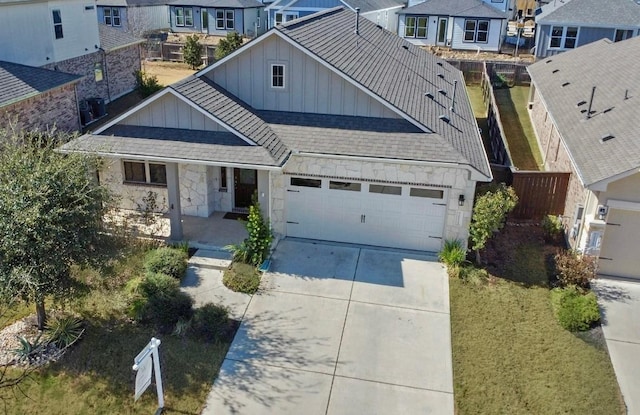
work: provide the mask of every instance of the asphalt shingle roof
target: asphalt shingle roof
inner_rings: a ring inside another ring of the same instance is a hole
[[[82,76],[76,75],[34,67],[7,62],[0,60],[0,107],[6,106],[14,103],[43,93],[70,83],[80,80]]]
[[[429,139],[440,142],[435,148],[445,149],[447,144],[457,150],[463,159],[462,163],[472,166],[485,175],[491,178],[491,173],[473,112],[469,102],[462,73],[443,60],[383,29],[366,19],[360,18],[359,35],[354,32],[354,12],[338,7],[284,24],[275,29],[352,80],[367,89],[405,114],[416,123],[434,133],[428,135]],[[457,81],[455,105],[455,111],[450,110],[454,93],[454,81]],[[436,160],[446,155],[434,153],[432,159]],[[446,117],[449,121],[442,120],[441,116]]]
[[[103,24],[99,24],[99,33],[101,48],[108,52],[132,45],[144,42],[144,40],[136,37],[126,32]]]
[[[542,60],[528,67],[530,75],[571,155],[582,181],[587,186],[640,167],[640,130],[637,123],[640,118],[640,71],[638,66],[640,53],[640,36],[625,41],[614,43],[606,39]],[[592,89],[595,85],[596,89],[593,101],[591,118],[587,119],[586,114]],[[603,142],[601,138],[609,135],[615,137]]]
[[[173,5],[196,6],[202,6],[212,8],[237,8],[241,9],[248,8],[255,8],[264,7],[263,4],[256,0],[168,0],[167,4]]]
[[[536,18],[536,23],[541,24],[548,24],[557,23],[565,25],[572,24],[583,26],[632,27],[640,27],[640,4],[633,0],[567,0],[563,1],[552,1],[541,8],[541,12]]]
[[[349,5],[352,9],[360,8],[360,12],[364,13],[392,8],[402,6],[406,4],[406,0],[343,0],[344,3]]]
[[[398,14],[438,15],[447,16],[507,19],[507,15],[499,10],[487,4],[480,0],[427,0],[422,3],[416,5],[399,11]]]

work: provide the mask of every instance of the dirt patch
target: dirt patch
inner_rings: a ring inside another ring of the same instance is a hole
[[[160,85],[167,86],[179,81],[195,73],[196,71],[189,68],[187,64],[178,62],[158,61],[142,61],[142,70],[149,75],[157,76]]]
[[[484,61],[501,61],[513,63],[533,63],[536,57],[530,54],[519,53],[517,58],[512,55],[514,54],[487,52],[478,52],[454,50],[447,48],[432,46],[422,47],[431,53],[446,60],[461,60]]]

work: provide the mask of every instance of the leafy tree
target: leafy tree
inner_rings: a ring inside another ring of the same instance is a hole
[[[70,275],[70,267],[74,264],[84,265],[95,264],[107,238],[103,230],[103,216],[108,208],[109,194],[91,175],[98,168],[97,159],[85,155],[75,154],[64,155],[53,150],[70,137],[55,132],[43,133],[29,133],[0,130],[0,301],[12,301],[19,298],[29,303],[35,303],[39,329],[44,329],[46,319],[45,302],[46,298],[63,299],[68,298],[76,292],[77,285]]]
[[[220,40],[215,50],[215,59],[219,60],[223,58],[239,48],[243,45],[243,41],[242,36],[238,33],[236,31],[227,33],[226,38]]]
[[[480,250],[484,248],[487,242],[494,232],[499,230],[504,226],[504,222],[507,214],[513,210],[517,204],[518,198],[512,187],[507,187],[503,182],[497,186],[491,188],[483,194],[477,197],[473,210],[472,220],[470,227],[470,236],[472,244],[472,248],[476,254],[476,261],[479,265],[481,261],[480,254]]]
[[[195,35],[187,36],[185,44],[183,48],[183,56],[184,62],[188,64],[194,70],[201,66],[203,62],[202,59],[202,46],[199,42],[198,36],[194,34]]]
[[[135,70],[134,74],[136,81],[136,87],[139,94],[143,99],[162,89],[164,87],[159,84],[158,78],[154,75],[150,75],[144,72],[145,71]]]

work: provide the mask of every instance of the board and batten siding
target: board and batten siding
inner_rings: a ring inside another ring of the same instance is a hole
[[[128,17],[128,23],[130,30],[135,33],[142,33],[149,30],[166,29],[170,29],[169,14],[169,6],[165,5],[158,5],[156,6],[151,6],[131,7],[127,9]]]
[[[234,59],[227,61],[205,75],[234,95],[254,108],[260,110],[286,111],[386,118],[399,118],[399,116],[376,100],[321,64],[315,59],[307,55],[284,40],[276,36],[272,36],[249,48],[247,48]],[[285,68],[285,89],[271,88],[271,64],[283,64]]]
[[[494,52],[499,51],[503,29],[503,25],[506,26],[506,20],[498,19],[490,19],[489,30],[489,34],[487,43],[467,42],[463,42],[465,20],[472,20],[470,18],[455,17],[453,24],[453,34],[451,42],[452,49],[465,50],[495,51]],[[479,18],[478,20],[487,20],[485,19]]]
[[[149,127],[175,128],[195,130],[214,131],[229,131],[203,114],[174,96],[167,94],[162,97],[140,109],[118,123],[122,125],[129,125]]]

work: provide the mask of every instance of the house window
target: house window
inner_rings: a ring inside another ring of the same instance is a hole
[[[109,26],[120,27],[121,25],[121,16],[119,8],[104,8],[103,13],[104,11],[104,24]]]
[[[571,237],[572,239],[576,239],[580,233],[580,229],[582,225],[584,213],[584,206],[582,205],[577,205],[574,217],[574,222],[573,226],[571,230]]]
[[[257,9],[257,14],[256,27],[259,28],[261,27],[261,16],[260,9]]]
[[[149,184],[162,186],[166,186],[167,182],[166,177],[166,166],[163,164],[141,162],[126,161],[123,163],[124,167],[124,182],[128,183]]]
[[[633,35],[633,30],[624,30],[616,29],[615,34],[614,41],[617,42],[631,38]]]
[[[578,27],[574,27],[552,26],[551,31],[550,41],[549,48],[572,49],[577,46]]]
[[[221,167],[220,170],[220,188],[225,190],[226,192],[227,186],[227,168],[225,167]]]
[[[63,38],[63,31],[61,15],[61,11],[56,9],[57,10],[52,10],[52,12],[54,27],[55,39],[59,39]]]
[[[103,70],[103,66],[102,62],[98,62],[94,64],[94,77],[96,82],[98,82],[102,81],[104,77]]]
[[[285,69],[284,65],[280,64],[271,64],[271,81],[272,79],[271,86],[273,88],[285,88]]]
[[[176,26],[186,26],[193,27],[193,9],[186,7],[175,7],[175,22]]]
[[[284,13],[275,13],[275,24],[278,25],[284,23],[282,22],[287,22],[292,21],[298,18],[299,17],[297,12],[286,12]]]
[[[489,20],[480,20],[466,19],[464,27],[464,35],[463,42],[484,43],[488,43]]]
[[[427,17],[407,16],[406,20],[405,31],[405,37],[426,38],[427,36],[427,25],[428,19]]]
[[[234,30],[234,10],[216,10],[216,30]]]

